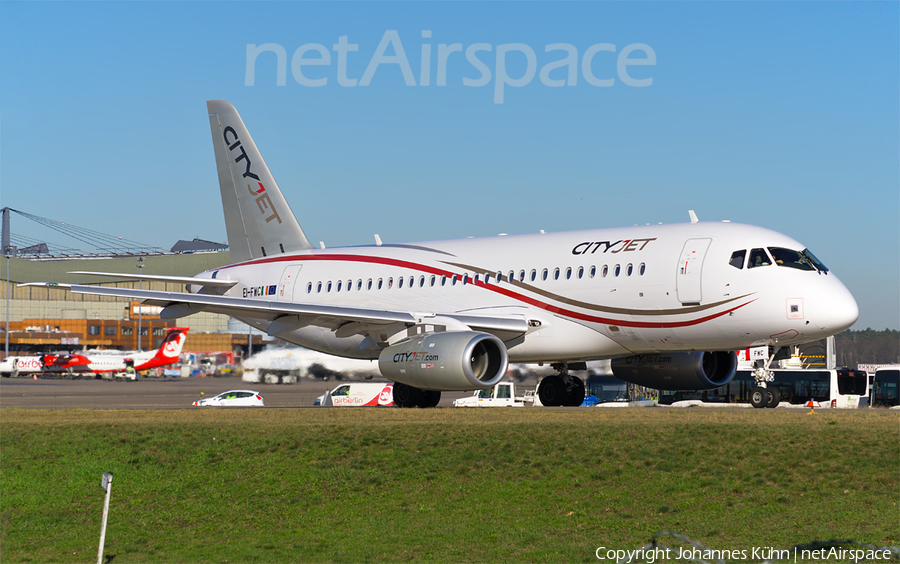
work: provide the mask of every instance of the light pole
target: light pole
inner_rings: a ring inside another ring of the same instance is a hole
[[[5,354],[4,358],[8,358],[9,354],[9,343],[10,321],[10,256],[18,251],[15,246],[8,245],[2,250],[7,259],[6,294],[6,315],[5,338]]]
[[[142,324],[142,311],[141,302],[139,301],[137,306],[138,312],[139,321],[138,328],[138,351],[142,350],[141,342]],[[142,276],[142,271],[143,259],[142,254],[138,260],[139,272],[139,276]],[[139,279],[139,289],[142,290],[142,279]]]

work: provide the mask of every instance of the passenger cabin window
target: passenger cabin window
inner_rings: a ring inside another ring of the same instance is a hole
[[[769,247],[768,249],[772,256],[776,265],[781,266],[810,271],[815,270],[815,266],[801,253],[790,249],[774,247]]]
[[[750,251],[749,261],[747,268],[752,268],[771,265],[771,261],[763,248],[755,248]]]
[[[744,261],[746,254],[746,250],[740,250],[733,253],[729,262],[730,265],[738,269],[743,269]]]

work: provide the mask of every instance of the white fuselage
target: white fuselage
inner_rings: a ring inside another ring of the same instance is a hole
[[[519,317],[529,322],[526,336],[507,342],[510,362],[574,361],[616,357],[645,352],[734,350],[752,346],[800,344],[830,336],[851,326],[859,314],[855,300],[833,273],[771,264],[750,268],[745,260],[740,268],[729,264],[736,250],[780,248],[802,251],[804,246],[787,236],[763,228],[727,222],[700,222],[689,224],[658,225],[406,244],[320,249],[269,256],[203,273],[199,277],[241,281],[224,295],[248,299],[414,312],[428,316],[437,312],[500,317]],[[377,358],[378,350],[366,347],[362,333],[341,338],[339,329],[310,325],[279,336],[305,347],[345,357]],[[241,317],[265,331],[272,320]]]

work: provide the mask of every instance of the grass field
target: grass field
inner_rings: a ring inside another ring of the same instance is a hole
[[[0,410],[0,558],[4,562],[96,562],[103,501],[100,479],[104,471],[114,472],[105,556],[113,562],[592,562],[598,547],[636,550],[661,529],[684,534],[713,549],[787,548],[817,540],[850,539],[880,545],[896,545],[900,539],[900,413],[877,410],[843,411],[671,409],[525,409],[513,410],[286,409],[181,411]]]

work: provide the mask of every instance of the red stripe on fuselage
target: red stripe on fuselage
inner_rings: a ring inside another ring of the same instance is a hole
[[[693,320],[670,322],[650,322],[630,321],[599,317],[581,313],[556,306],[528,297],[495,284],[487,284],[482,281],[476,282],[469,281],[471,285],[496,292],[546,311],[579,320],[601,324],[640,328],[675,328],[697,325],[717,318],[737,310],[757,300],[753,299],[724,311]],[[434,267],[397,259],[361,255],[315,254],[284,257],[267,257],[217,269],[222,270],[237,266],[246,266],[284,262],[307,261],[342,261],[367,263],[393,266],[438,275],[450,277],[461,274]]]

